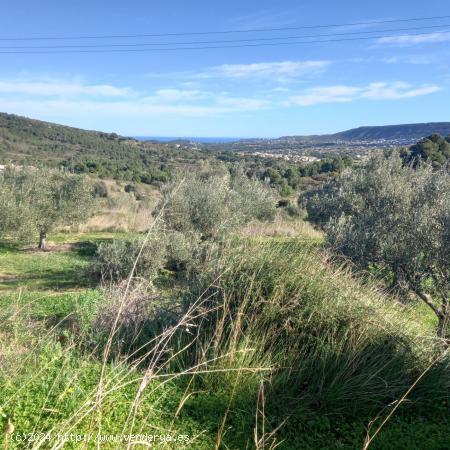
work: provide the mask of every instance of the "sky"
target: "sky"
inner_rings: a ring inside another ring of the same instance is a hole
[[[228,0],[224,2],[172,0],[162,2],[138,0],[23,1],[9,2],[0,17],[0,111],[87,129],[101,130],[131,136],[273,137],[291,135],[331,133],[359,126],[423,122],[450,121],[450,3],[439,0],[378,0],[374,3],[355,0]],[[445,19],[379,23],[374,22],[449,16]],[[161,35],[157,36],[98,38],[102,36],[126,36],[130,35]],[[72,39],[81,36],[94,38]],[[290,44],[269,45],[281,42]]]

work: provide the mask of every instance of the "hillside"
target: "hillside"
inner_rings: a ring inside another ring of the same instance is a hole
[[[440,286],[447,291],[449,270],[446,227],[450,217],[449,185],[443,171],[438,173],[422,165],[405,167],[395,151],[390,158],[375,158],[370,165],[356,164],[341,179],[307,196],[306,214],[297,207],[298,194],[286,188],[305,185],[306,178],[318,183],[352,162],[340,157],[297,166],[273,159],[267,168],[256,154],[230,162],[246,161],[256,178],[249,179],[242,170],[231,170],[229,175],[199,161],[160,190],[137,183],[96,180],[97,201],[86,177],[39,169],[0,172],[0,430],[0,448],[21,450],[29,429],[37,437],[28,448],[81,448],[85,438],[87,448],[125,448],[127,441],[141,447],[149,435],[157,448],[286,450],[365,449],[376,438],[370,449],[447,449],[450,438],[449,396],[450,362],[438,308]],[[90,132],[12,117],[3,131],[12,147],[25,143],[55,159],[68,156],[68,148],[89,159],[91,151],[105,169],[109,150],[118,170],[130,151],[137,167],[140,156],[152,151],[156,158],[173,157],[173,164],[181,164],[183,155],[203,155],[194,149],[140,143],[120,136]],[[323,233],[301,218],[321,219],[310,206],[325,217],[331,210],[337,220],[347,210],[351,228],[345,229],[345,247],[353,251],[346,264],[331,239],[332,226]],[[400,293],[394,268],[399,254],[414,277],[436,275],[421,291],[427,301],[414,300],[411,292]],[[439,162],[439,154],[448,155],[448,140],[433,137],[420,144],[412,154]],[[392,260],[382,259],[386,248],[392,249]],[[48,237],[48,245],[38,250],[35,245]],[[82,437],[65,443],[66,434]],[[365,206],[373,215],[359,213]],[[360,264],[353,254],[366,258]]]
[[[223,151],[241,152],[259,154],[268,157],[283,155],[291,155],[312,157],[321,159],[333,156],[349,156],[359,158],[363,156],[369,156],[372,152],[385,148],[411,146],[421,139],[436,134],[443,136],[450,136],[450,122],[412,124],[379,126],[365,126],[332,134],[316,135],[302,135],[284,136],[272,139],[247,139],[225,144],[215,144],[215,147]]]
[[[176,145],[151,142],[141,142],[132,138],[120,136],[114,133],[107,133],[95,131],[89,131],[4,113],[0,113],[0,164],[13,163],[19,164],[24,163],[43,163],[54,166],[64,166],[76,172],[86,172],[95,173],[100,176],[113,177],[119,179],[149,182],[166,180],[171,167],[190,164],[202,158],[201,152],[192,150],[183,153]]]
[[[427,136],[434,134],[439,134],[445,136],[450,135],[450,122],[436,122],[434,123],[402,124],[398,125],[374,126],[364,126],[332,134],[322,135],[298,136],[287,136],[279,138],[279,140],[288,140],[302,142],[319,143],[343,141],[379,141],[381,140],[407,142],[412,143]]]
[[[417,140],[433,134],[439,134],[445,136],[450,135],[450,122],[438,122],[436,123],[406,124],[400,125],[378,126],[369,126],[361,127],[334,134],[333,136],[347,140],[375,140],[384,139],[388,140],[405,139]]]

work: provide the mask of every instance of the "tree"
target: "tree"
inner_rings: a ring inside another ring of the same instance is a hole
[[[30,241],[33,235],[39,235],[39,249],[45,249],[47,234],[57,226],[72,225],[79,223],[87,218],[94,209],[94,199],[92,187],[84,176],[67,174],[47,169],[35,169],[25,168],[21,169],[9,168],[0,175],[0,204],[3,213],[0,222],[0,233],[12,236],[22,240]]]
[[[266,220],[272,219],[276,210],[276,201],[271,189],[261,182],[255,179],[250,179],[239,169],[235,169],[231,175],[228,171],[222,173],[204,173],[190,174],[184,178],[180,178],[164,187],[160,204],[155,213],[159,212],[162,207],[162,218],[168,229],[179,232],[187,236],[197,236],[202,240],[213,240],[219,238],[226,233],[253,219]]]
[[[405,166],[399,155],[395,153],[387,157],[375,157],[363,166],[344,172],[335,183],[330,183],[318,193],[310,196],[310,209],[328,222],[325,226],[328,245],[336,251],[346,256],[359,266],[365,268],[372,264],[388,270],[392,276],[392,286],[400,290],[404,289],[417,295],[436,315],[438,322],[437,332],[440,337],[449,338],[450,311],[450,174],[444,170],[433,170],[430,164],[421,163],[417,167]]]
[[[427,161],[437,168],[444,166],[450,161],[450,145],[449,138],[446,139],[437,133],[421,140],[416,144],[410,147],[409,151],[404,152],[403,155],[404,160],[407,164],[412,163],[415,165],[421,161]]]

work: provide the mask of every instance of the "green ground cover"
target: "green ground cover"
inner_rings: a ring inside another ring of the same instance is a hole
[[[120,236],[116,233],[62,234],[49,237],[50,251],[41,252],[8,243],[0,244],[0,403],[0,428],[12,421],[16,433],[52,432],[52,440],[44,440],[41,448],[52,448],[58,432],[118,434],[141,433],[189,437],[189,442],[158,442],[157,448],[213,449],[220,440],[219,448],[242,449],[256,447],[254,436],[256,422],[259,434],[264,426],[268,437],[258,448],[271,448],[270,432],[284,423],[275,435],[280,449],[362,449],[368,423],[382,408],[365,406],[363,389],[367,389],[367,403],[371,403],[378,381],[374,379],[373,385],[352,384],[352,379],[363,380],[364,372],[374,368],[369,358],[381,358],[383,353],[372,338],[372,325],[386,313],[386,341],[380,344],[386,354],[396,351],[389,339],[404,339],[418,335],[431,336],[433,325],[420,307],[406,311],[405,321],[396,322],[400,311],[386,304],[379,308],[372,302],[380,298],[369,287],[361,286],[346,274],[317,265],[307,255],[321,245],[319,241],[280,237],[251,239],[243,254],[255,258],[242,260],[218,286],[220,292],[261,300],[261,305],[272,305],[254,328],[249,325],[247,338],[255,344],[263,320],[280,320],[286,312],[276,308],[299,293],[315,319],[308,319],[316,330],[322,322],[323,343],[315,349],[313,340],[307,342],[318,359],[317,377],[326,395],[306,386],[296,402],[304,402],[305,407],[295,406],[284,396],[271,398],[270,385],[277,385],[277,377],[243,372],[241,365],[237,375],[199,375],[194,379],[177,371],[169,377],[154,378],[142,394],[135,416],[132,409],[145,371],[143,367],[125,363],[119,358],[108,362],[103,376],[101,355],[83,331],[103,294],[89,274],[89,265],[97,243]],[[424,386],[419,386],[417,395],[400,408],[370,447],[374,449],[450,449],[450,424],[446,392],[434,392],[431,377]],[[310,339],[305,319],[293,311],[289,315],[291,339],[286,335],[287,355],[295,355],[295,339]],[[268,391],[266,417],[256,415],[259,382],[264,381]],[[92,412],[101,376],[107,393],[98,411]],[[34,448],[37,442],[6,442],[3,434],[0,442],[8,449]],[[351,317],[364,317],[365,308],[369,308],[372,316],[358,324],[351,322]],[[266,349],[260,347],[259,355],[251,364],[262,366]],[[164,279],[164,296],[170,298],[170,275]],[[400,366],[388,367],[383,377],[394,377]],[[123,443],[111,442],[102,444],[102,448],[125,448]],[[334,387],[323,374],[328,371],[335,377]],[[355,416],[349,413],[352,402],[359,402]],[[64,448],[83,448],[80,443],[68,442]],[[314,368],[314,360],[305,358],[302,364]],[[407,365],[414,352],[398,360]],[[355,351],[360,347],[368,352],[367,359]],[[271,326],[265,330],[266,337],[279,328]],[[430,397],[429,403],[419,401],[420,395]],[[89,442],[85,448],[97,448],[95,442]],[[309,251],[301,257],[301,248],[307,246]],[[324,316],[320,317],[318,306],[321,301]],[[233,360],[224,358],[230,369]],[[349,332],[342,332],[342,325],[348,326]],[[286,396],[293,394],[286,385]],[[403,387],[399,386],[393,391],[402,392]],[[328,404],[343,411],[337,413]],[[143,443],[134,448],[148,448]],[[248,279],[252,280],[251,288],[247,288]],[[356,304],[345,303],[354,298]],[[436,391],[442,388],[436,381]],[[365,294],[367,301],[359,301]],[[322,398],[323,404],[313,399]]]

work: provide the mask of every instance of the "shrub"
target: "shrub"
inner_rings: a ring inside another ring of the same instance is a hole
[[[167,242],[167,266],[173,270],[180,271],[189,269],[194,263],[194,261],[198,247],[196,243],[199,239],[190,239],[185,235],[177,231],[173,231],[166,234]]]
[[[235,203],[231,207],[232,214],[241,215],[241,224],[250,222],[253,219],[264,221],[269,221],[274,219],[276,208],[276,200],[272,190],[266,185],[256,179],[247,177],[242,171],[238,170],[237,172],[233,173],[230,181],[231,189],[237,194],[233,199]]]
[[[146,343],[159,332],[154,325],[157,312],[161,315],[161,303],[157,309],[156,304],[157,296],[145,280],[134,280],[128,289],[124,281],[105,287],[102,292],[102,298],[98,304],[97,309],[91,320],[91,325],[88,331],[87,341],[101,348],[105,345],[114,327],[115,331],[112,342],[113,346],[112,351],[115,355],[117,351],[128,355],[135,349]]]
[[[305,211],[298,207],[299,206],[289,205],[286,209],[286,211],[289,217],[294,218],[305,219]]]
[[[422,161],[427,161],[436,168],[448,166],[450,159],[450,137],[445,138],[437,134],[434,134],[421,140],[410,148],[409,150],[402,153],[402,157],[407,164],[411,163],[415,165],[419,164]]]
[[[108,190],[106,184],[102,181],[98,181],[93,183],[93,191],[94,197],[101,198],[107,198],[108,196]]]
[[[307,212],[308,220],[319,227],[324,227],[329,221],[331,217],[335,212],[334,200],[337,194],[338,188],[338,183],[334,180],[330,180],[325,183],[310,189],[300,196],[298,203],[299,206],[305,208]],[[346,207],[350,208],[351,204],[346,205]],[[343,210],[344,205],[340,206]]]
[[[132,237],[127,239],[117,240],[110,242],[104,242],[99,245],[93,265],[93,272],[106,281],[115,281],[127,278],[130,274],[137,258],[137,262],[134,274],[135,277],[142,277],[151,280],[157,275],[158,271],[164,266],[166,259],[166,248],[164,235],[158,234],[154,234],[146,241],[141,237]],[[142,247],[142,251],[138,259],[137,257]]]
[[[132,184],[128,184],[124,186],[124,191],[128,193],[133,193],[136,200],[140,201],[145,199],[146,196],[138,186]]]
[[[289,199],[280,199],[277,204],[277,208],[286,208],[290,206],[290,204],[291,204]]]

